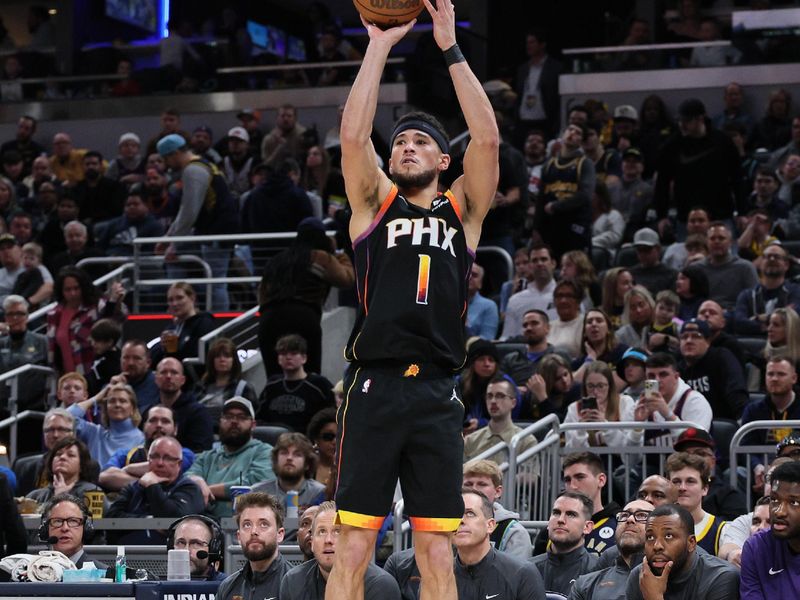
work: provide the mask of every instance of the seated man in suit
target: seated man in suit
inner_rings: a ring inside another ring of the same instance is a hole
[[[54,496],[47,504],[43,510],[41,524],[39,530],[39,540],[48,544],[51,550],[59,551],[66,556],[80,569],[85,562],[93,562],[97,568],[106,569],[108,566],[86,555],[84,545],[93,534],[92,518],[86,505],[83,500],[67,493]]]

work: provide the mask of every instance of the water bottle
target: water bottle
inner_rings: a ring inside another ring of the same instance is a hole
[[[117,551],[117,555],[115,561],[115,582],[121,583],[126,581],[126,571],[127,565],[126,561],[125,548],[124,546],[118,546]]]

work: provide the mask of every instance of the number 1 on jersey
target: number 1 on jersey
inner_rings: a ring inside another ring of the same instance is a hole
[[[416,301],[418,304],[427,305],[429,284],[430,266],[430,256],[426,254],[419,254],[419,264],[418,275],[417,296]]]

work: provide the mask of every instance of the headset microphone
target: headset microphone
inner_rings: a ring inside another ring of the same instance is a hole
[[[196,553],[196,557],[201,560],[205,559],[209,557],[209,553],[203,550],[201,550]]]

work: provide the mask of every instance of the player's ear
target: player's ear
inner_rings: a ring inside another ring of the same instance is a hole
[[[442,154],[440,159],[439,168],[440,171],[444,171],[448,169],[450,165],[451,161],[451,156],[448,154]]]

